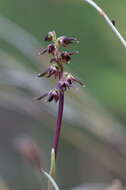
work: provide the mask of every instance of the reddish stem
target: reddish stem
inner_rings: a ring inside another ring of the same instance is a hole
[[[59,102],[58,109],[58,113],[56,125],[55,131],[54,142],[53,147],[55,151],[55,156],[57,156],[58,149],[60,136],[61,130],[61,126],[63,114],[64,102],[64,92],[60,92]]]

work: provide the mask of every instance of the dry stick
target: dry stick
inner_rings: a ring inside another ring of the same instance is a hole
[[[83,0],[86,2],[96,9],[100,14],[102,16],[103,16],[106,21],[116,35],[120,40],[124,47],[126,48],[126,42],[122,35],[120,33],[113,24],[111,20],[103,10],[92,0]]]

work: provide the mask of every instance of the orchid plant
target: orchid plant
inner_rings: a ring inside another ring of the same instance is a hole
[[[36,100],[40,100],[44,98],[47,98],[48,103],[49,102],[53,101],[57,103],[58,101],[58,112],[55,130],[54,139],[53,145],[51,153],[51,160],[50,175],[54,177],[55,177],[55,163],[58,151],[59,142],[61,130],[62,119],[63,115],[64,103],[64,93],[71,88],[74,87],[74,83],[77,83],[83,86],[84,86],[84,82],[83,84],[79,79],[75,77],[70,73],[64,71],[64,65],[70,63],[71,59],[71,56],[78,53],[77,51],[73,52],[61,51],[60,47],[68,47],[68,45],[74,43],[78,43],[78,41],[76,38],[64,36],[61,36],[57,38],[56,35],[55,31],[50,31],[52,32],[48,32],[47,36],[43,39],[46,41],[51,43],[45,48],[40,49],[39,55],[43,55],[45,53],[53,55],[50,61],[51,65],[43,72],[38,74],[38,77],[42,77],[44,76],[48,78],[53,77],[57,80],[56,85],[55,87],[48,92],[47,92],[36,98]]]

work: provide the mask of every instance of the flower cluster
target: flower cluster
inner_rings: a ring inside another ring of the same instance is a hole
[[[54,76],[56,80],[57,78],[58,80],[55,88],[46,93],[41,96],[36,98],[38,100],[40,100],[46,97],[47,97],[47,101],[50,102],[54,100],[56,102],[58,101],[60,97],[60,93],[64,93],[67,89],[69,89],[74,86],[73,82],[74,84],[76,82],[83,86],[84,84],[76,78],[69,73],[65,72],[64,71],[64,64],[66,64],[70,63],[71,59],[71,56],[78,53],[77,51],[75,52],[60,51],[60,47],[66,47],[70,44],[74,43],[78,43],[78,41],[77,39],[72,37],[62,36],[57,38],[56,35],[55,31],[51,31],[53,32],[48,32],[47,36],[43,39],[46,40],[44,41],[51,42],[47,47],[40,49],[39,54],[40,55],[47,53],[52,55],[50,62],[51,65],[43,72],[38,74],[38,77],[42,77],[45,76],[49,78],[50,77]]]

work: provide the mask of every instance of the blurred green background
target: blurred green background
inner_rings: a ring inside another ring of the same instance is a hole
[[[57,162],[57,182],[61,188],[66,190],[82,184],[100,183],[109,184],[113,179],[118,178],[125,184],[126,180],[126,126],[126,90],[125,86],[126,80],[126,50],[101,16],[90,6],[82,0],[21,0],[1,0],[0,3],[0,99],[0,171],[1,183],[0,190],[3,189],[3,181],[7,184],[10,190],[23,189],[46,189],[46,181],[43,176],[39,178],[30,165],[20,157],[20,156],[15,150],[13,144],[14,139],[24,134],[31,136],[37,143],[42,151],[43,166],[48,172],[50,160],[50,151],[53,139],[53,134],[55,124],[57,105],[43,102],[35,102],[33,98],[45,92],[54,86],[55,81],[46,79],[37,79],[37,73],[43,71],[49,64],[49,60],[48,56],[38,56],[37,52],[39,48],[48,45],[42,40],[48,31],[55,30],[58,36],[63,35],[77,37],[81,43],[70,46],[69,50],[79,50],[80,53],[72,58],[72,63],[64,68],[71,71],[76,76],[87,83],[86,88],[79,87],[79,89],[66,93],[66,100],[60,149]],[[95,1],[107,12],[111,19],[116,20],[116,26],[126,39],[126,2],[123,0],[99,1]]]

